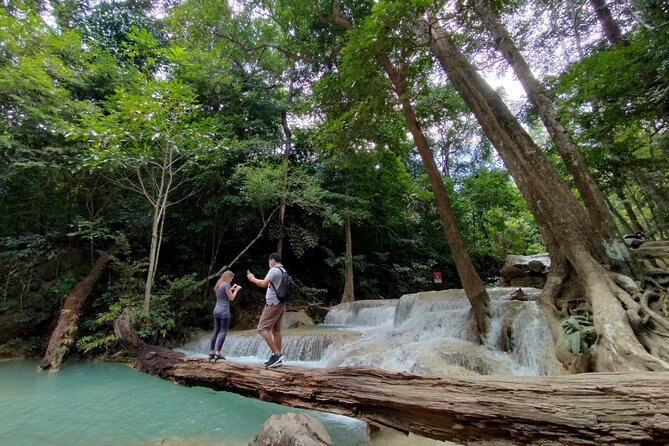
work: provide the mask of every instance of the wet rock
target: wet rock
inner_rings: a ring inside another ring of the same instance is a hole
[[[313,319],[317,323],[322,323],[327,315],[331,308],[316,304],[309,304],[306,309],[307,315]]]
[[[500,271],[501,284],[516,287],[526,287],[543,288],[550,265],[550,258],[547,253],[529,256],[515,255],[510,255],[506,256],[505,263]]]
[[[308,316],[304,310],[300,310],[296,312],[291,311],[287,311],[284,315],[283,320],[283,325],[290,328],[294,328],[304,326],[309,326],[314,325],[314,321]]]
[[[539,260],[532,260],[528,262],[528,274],[536,276],[538,275],[542,275],[546,273],[546,268],[544,264],[544,263]]]
[[[524,292],[522,288],[518,288],[518,289],[514,291],[510,294],[511,300],[526,301],[530,300],[529,296]]]
[[[509,283],[513,279],[518,277],[522,277],[525,273],[523,270],[513,265],[505,264],[500,271],[500,276],[503,282]]]
[[[249,442],[249,446],[292,446],[296,445],[307,446],[333,446],[333,442],[322,423],[312,416],[304,414],[292,413],[272,415],[263,425],[261,429],[255,436],[253,440]]]
[[[545,285],[546,281],[546,277],[533,277],[530,276],[526,277],[521,277],[513,279],[509,282],[509,285],[515,287],[524,287],[541,288]]]
[[[644,233],[640,231],[630,234],[624,235],[624,241],[626,245],[634,249],[638,248],[645,243],[646,237]]]
[[[238,331],[243,330],[248,330],[257,328],[260,312],[256,313],[258,314],[254,313],[255,314],[245,313],[241,314],[235,323],[233,328]]]

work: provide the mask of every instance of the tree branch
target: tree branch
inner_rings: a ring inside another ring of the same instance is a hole
[[[225,265],[221,268],[215,273],[210,275],[201,281],[197,283],[197,287],[201,286],[207,283],[211,279],[219,277],[226,269],[230,269],[235,262],[251,248],[256,241],[261,237],[265,230],[271,220],[272,215],[279,209],[279,205],[272,210],[272,211],[259,231],[254,239],[250,241],[247,245],[229,264]]]

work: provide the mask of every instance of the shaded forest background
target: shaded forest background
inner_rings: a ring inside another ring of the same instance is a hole
[[[432,271],[442,271],[445,287],[462,287],[430,184],[403,115],[402,98],[408,98],[425,133],[453,209],[455,220],[475,269],[485,284],[495,283],[506,254],[536,254],[547,249],[526,202],[467,105],[419,41],[402,33],[398,19],[430,6],[437,10],[460,48],[486,77],[501,85],[498,92],[577,197],[577,187],[542,123],[536,106],[510,95],[509,68],[481,15],[480,2],[368,1],[213,1],[155,2],[5,1],[0,12],[0,264],[0,344],[15,342],[34,354],[44,350],[66,295],[103,253],[115,249],[109,268],[81,312],[76,351],[97,354],[115,346],[111,322],[127,307],[136,309],[139,334],[150,343],[177,343],[195,329],[210,326],[213,276],[228,266],[246,288],[235,302],[234,316],[258,308],[264,297],[242,279],[247,269],[263,275],[268,253],[279,250],[300,288],[292,306],[331,305],[346,299],[392,298],[433,287]],[[667,110],[669,106],[669,12],[664,1],[530,1],[485,2],[505,24],[574,139],[593,179],[601,190],[618,234],[643,230],[649,238],[666,239],[669,223]],[[400,96],[377,58],[393,38],[391,58],[402,61],[404,94]],[[323,13],[340,6],[354,29],[333,28]]]

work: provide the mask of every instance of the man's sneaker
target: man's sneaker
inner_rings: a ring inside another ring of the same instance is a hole
[[[273,353],[272,353],[268,360],[264,362],[264,365],[267,366],[271,363],[273,363],[275,360],[276,355]]]
[[[271,368],[278,367],[282,366],[284,356],[280,354],[278,355],[272,355],[266,367]]]

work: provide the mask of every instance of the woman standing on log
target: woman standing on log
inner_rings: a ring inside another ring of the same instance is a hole
[[[234,273],[229,270],[225,270],[222,274],[214,287],[216,298],[216,304],[213,311],[214,321],[214,327],[210,342],[209,359],[215,361],[219,359],[225,359],[220,353],[228,331],[230,318],[230,307],[229,302],[235,299],[238,292],[241,288],[238,284],[230,285],[234,278]]]

